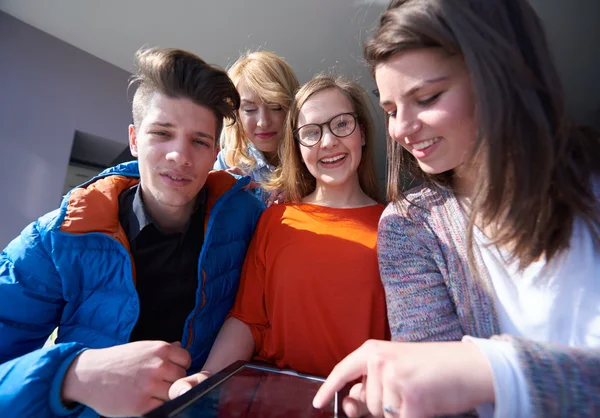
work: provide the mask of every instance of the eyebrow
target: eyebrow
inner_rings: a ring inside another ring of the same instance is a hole
[[[214,143],[214,137],[211,135],[207,133],[201,131],[197,131],[193,133],[195,136],[212,140]],[[149,125],[152,126],[159,126],[165,128],[174,128],[174,125],[170,123],[166,122],[155,122]]]
[[[242,103],[247,104],[255,104],[255,102],[251,100],[247,99],[242,99]]]
[[[447,80],[451,77],[447,76],[441,76],[435,78],[429,79],[418,83],[406,92],[401,95],[401,97],[405,98],[410,96],[414,94],[414,93],[427,85],[436,83]],[[384,107],[388,105],[393,104],[391,100],[384,100],[386,101],[380,102],[380,106]]]

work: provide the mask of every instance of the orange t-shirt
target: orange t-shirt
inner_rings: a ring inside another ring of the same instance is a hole
[[[390,339],[387,319],[384,290],[380,279],[376,249],[377,225],[384,206],[379,204],[361,208],[341,209],[308,204],[282,204],[272,206],[263,213],[245,259],[239,290],[230,315],[248,324],[256,344],[255,359],[275,364],[279,367],[319,376],[327,376],[335,365],[369,338]]]

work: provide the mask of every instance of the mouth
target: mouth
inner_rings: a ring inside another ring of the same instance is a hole
[[[323,165],[327,167],[339,165],[344,162],[346,157],[347,157],[347,154],[339,154],[337,155],[320,159],[319,162]]]
[[[169,172],[170,173],[161,173],[160,176],[167,185],[177,187],[181,187],[185,186],[193,180],[191,178],[182,174]]]
[[[412,149],[415,150],[419,151],[423,151],[430,147],[441,140],[443,138],[439,137],[435,137],[435,138],[428,140],[412,144]]]
[[[261,133],[255,133],[255,136],[261,139],[267,139],[271,138],[276,135],[276,132],[265,132]]]

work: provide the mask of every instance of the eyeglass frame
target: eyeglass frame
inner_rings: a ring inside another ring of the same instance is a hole
[[[323,126],[327,125],[330,133],[334,136],[338,138],[343,138],[347,137],[351,135],[355,132],[357,127],[359,123],[358,115],[354,112],[345,112],[334,116],[326,122],[320,123],[314,123],[306,124],[297,128],[298,129],[293,130],[293,137],[302,145],[306,147],[313,147],[317,145],[322,140],[324,133]],[[338,117],[345,115],[350,115],[354,119],[355,125],[352,131],[346,135],[342,136],[335,134],[331,128],[330,123]],[[318,126],[320,131],[320,136],[318,140],[312,145],[307,145],[300,140],[299,135],[299,130],[307,126]]]

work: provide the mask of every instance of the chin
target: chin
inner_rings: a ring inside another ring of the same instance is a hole
[[[419,164],[420,169],[425,173],[429,175],[435,175],[443,173],[448,171],[452,168],[432,166]]]

